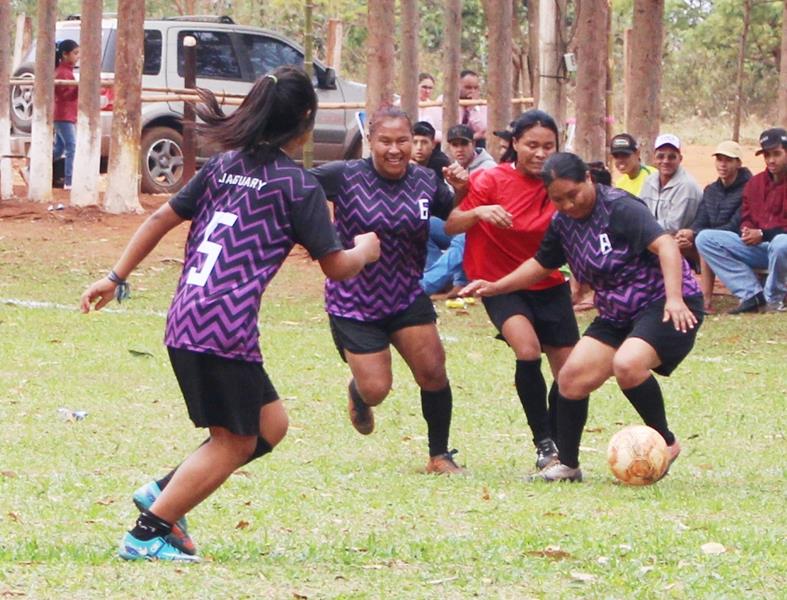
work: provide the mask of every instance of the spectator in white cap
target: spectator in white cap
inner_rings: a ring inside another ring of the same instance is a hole
[[[744,188],[739,232],[704,230],[697,236],[696,243],[699,252],[730,291],[740,299],[740,304],[728,312],[734,314],[754,312],[784,312],[787,289],[787,130],[780,128],[773,128],[762,132],[759,141],[761,148],[756,155],[762,154],[767,168],[751,178]],[[767,269],[768,274],[763,285],[754,269]]]
[[[662,229],[674,235],[681,229],[685,229],[693,223],[702,195],[702,190],[694,179],[682,166],[681,142],[678,137],[672,134],[661,134],[656,138],[654,146],[655,151],[654,158],[658,172],[649,175],[642,186],[640,197],[646,204]]]
[[[695,243],[696,236],[703,230],[719,230],[737,233],[740,227],[743,192],[744,187],[752,175],[749,169],[742,166],[740,145],[733,141],[724,141],[718,144],[713,154],[716,170],[719,176],[717,180],[705,187],[696,217],[690,227],[678,231],[675,238],[682,252],[700,265],[701,279],[701,286],[704,298],[704,310],[709,313],[713,312],[712,301],[712,294],[715,278],[713,271],[704,259],[699,256]]]

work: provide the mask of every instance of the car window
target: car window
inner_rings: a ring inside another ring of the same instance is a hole
[[[254,71],[255,78],[270,72],[282,65],[291,65],[302,66],[304,61],[301,53],[291,46],[279,40],[261,35],[242,34],[243,43]]]
[[[196,65],[197,77],[220,79],[242,79],[241,68],[233,47],[230,35],[224,32],[198,31],[191,32],[187,31],[180,31],[178,37],[178,75],[183,76],[184,70],[183,38],[188,35],[193,35],[197,40]]]
[[[155,75],[159,74],[161,68],[162,46],[162,33],[158,30],[144,30],[144,53],[143,74],[148,75]]]

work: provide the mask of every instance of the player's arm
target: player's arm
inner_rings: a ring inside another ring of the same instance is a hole
[[[119,281],[125,281],[137,266],[157,245],[164,235],[184,221],[173,209],[170,204],[166,203],[162,206],[145,221],[134,234],[119,259],[115,264],[110,275],[96,281],[81,296],[80,306],[83,313],[89,312],[91,305],[95,302],[95,310],[99,310],[114,298]],[[117,278],[114,282],[110,277]]]
[[[453,235],[467,231],[480,221],[483,221],[501,228],[510,228],[513,224],[513,217],[508,211],[498,204],[488,204],[486,199],[495,197],[495,183],[493,178],[480,171],[477,176],[471,177],[468,191],[466,196],[460,205],[453,209],[446,221],[445,230],[447,234]]]
[[[554,270],[543,267],[534,257],[524,262],[516,269],[502,278],[494,282],[490,282],[483,280],[474,280],[459,292],[461,296],[470,296],[474,295],[486,297],[498,295],[529,288],[549,275]]]
[[[682,288],[683,268],[682,264],[683,260],[677,243],[668,233],[658,237],[648,245],[648,250],[658,256],[661,270],[664,278],[666,297],[663,320],[664,322],[672,320],[676,330],[685,331],[693,328],[697,321],[696,317],[686,305],[683,299]]]
[[[318,259],[321,269],[326,276],[333,280],[344,280],[355,276],[369,263],[376,261],[379,257],[380,251],[380,243],[376,233],[368,232],[354,237],[355,246],[350,249],[334,251]]]

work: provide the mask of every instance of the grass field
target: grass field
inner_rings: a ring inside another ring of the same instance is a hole
[[[514,388],[511,351],[494,339],[482,307],[472,307],[465,316],[439,308],[455,399],[452,441],[470,474],[462,479],[421,475],[428,454],[417,389],[401,360],[395,360],[395,390],[376,413],[378,430],[370,437],[357,436],[346,418],[344,392],[348,374],[332,345],[321,303],[318,270],[297,258],[285,266],[263,301],[261,338],[268,371],[287,404],[291,420],[290,434],[272,455],[246,467],[189,516],[192,533],[205,560],[201,565],[129,564],[116,558],[116,544],[136,514],[129,498],[134,488],[176,464],[205,437],[189,422],[162,343],[164,316],[180,267],[170,262],[149,261],[133,276],[134,298],[125,306],[85,317],[74,310],[81,289],[109,265],[88,244],[63,246],[62,256],[0,234],[0,541],[0,597],[59,598],[578,598],[783,598],[787,583],[787,541],[785,457],[787,316],[710,317],[703,326],[695,350],[671,379],[662,379],[672,425],[685,450],[667,479],[649,488],[628,488],[615,484],[605,464],[606,441],[622,425],[639,421],[613,382],[593,395],[581,459],[587,482],[571,486],[526,483],[535,458]],[[61,421],[59,407],[88,411],[84,421]],[[8,303],[9,298],[41,304]]]

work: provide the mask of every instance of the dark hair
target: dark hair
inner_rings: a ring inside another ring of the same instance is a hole
[[[558,152],[551,155],[546,161],[542,169],[541,174],[544,183],[547,187],[557,179],[564,179],[578,183],[585,182],[588,171],[588,166],[584,163],[580,157],[575,154],[567,152]]]
[[[309,77],[300,67],[283,66],[257,79],[251,90],[235,112],[225,115],[212,92],[201,88],[197,91],[202,103],[196,107],[197,114],[206,124],[199,126],[199,132],[209,141],[224,149],[239,149],[254,155],[261,160],[270,160],[280,148],[313,128],[317,107],[317,97]]]
[[[418,76],[418,83],[420,84],[423,80],[428,79],[432,80],[434,83],[435,79],[430,73],[426,72],[420,72]]]
[[[478,74],[474,71],[469,69],[465,69],[460,72],[460,79],[466,77],[464,76],[471,75],[477,77],[478,77]]]
[[[368,134],[370,138],[382,122],[391,119],[402,119],[406,121],[409,130],[412,130],[412,122],[408,114],[399,108],[390,106],[383,106],[374,112],[369,122],[368,130]]]
[[[593,161],[587,163],[587,167],[590,173],[593,183],[602,184],[608,186],[612,185],[611,173],[609,171],[603,161]]]
[[[433,140],[434,140],[436,134],[436,130],[429,122],[425,121],[418,121],[413,125],[412,130],[413,135],[416,135],[428,137]]]
[[[555,120],[546,112],[536,109],[532,109],[523,113],[511,122],[511,141],[520,139],[524,133],[532,128],[540,126],[549,129],[555,134],[556,142],[556,148],[559,148],[559,131]],[[516,162],[517,155],[512,142],[501,159],[501,162]]]
[[[75,41],[71,39],[65,39],[56,44],[55,63],[55,67],[59,66],[64,54],[72,52],[75,49],[79,47],[79,44]]]

